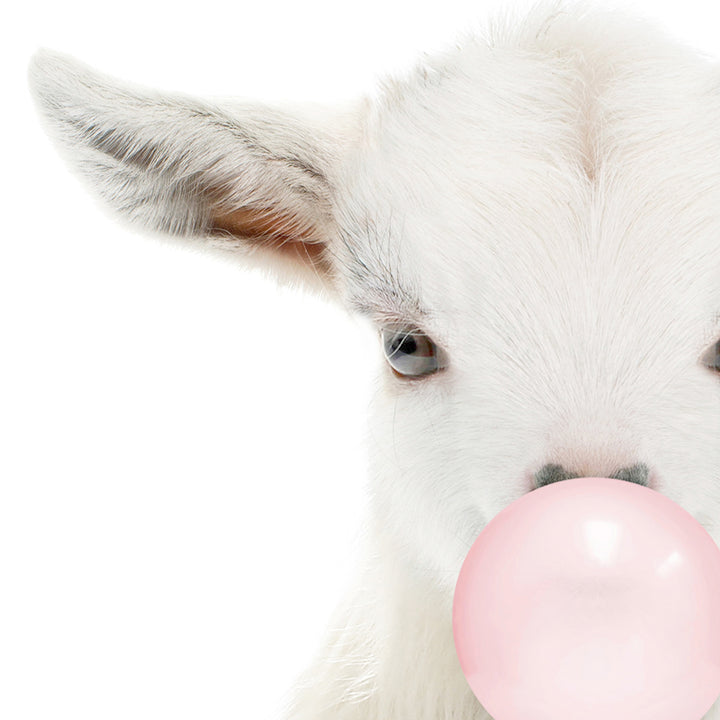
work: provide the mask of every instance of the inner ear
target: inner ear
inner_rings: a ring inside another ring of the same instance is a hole
[[[224,237],[243,240],[277,253],[287,259],[303,263],[313,270],[327,274],[331,273],[331,265],[328,257],[326,244],[321,239],[321,232],[310,223],[300,221],[295,217],[276,208],[243,207],[230,211],[216,211],[211,218],[210,233],[217,238]]]

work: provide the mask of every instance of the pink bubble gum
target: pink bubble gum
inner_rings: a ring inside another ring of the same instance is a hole
[[[495,720],[700,720],[720,694],[720,551],[711,537],[692,516],[666,496],[637,484],[604,478],[579,478],[554,483],[524,495],[492,519],[476,540],[465,560],[456,587],[453,611],[453,630],[460,664],[473,692]]]

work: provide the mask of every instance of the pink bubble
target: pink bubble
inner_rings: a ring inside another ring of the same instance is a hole
[[[606,478],[580,478],[554,483],[524,495],[492,519],[478,537],[465,559],[456,587],[453,611],[453,631],[460,664],[475,695],[495,720],[700,720],[720,694],[720,551],[711,537],[692,516],[664,495],[640,485]]]

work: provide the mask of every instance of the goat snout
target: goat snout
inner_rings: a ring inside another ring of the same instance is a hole
[[[565,469],[562,465],[549,463],[545,465],[535,473],[534,478],[535,489],[552,483],[560,481],[583,476],[583,474]],[[619,469],[607,477],[627,481],[646,486],[649,486],[649,476],[650,474],[648,466],[643,463],[637,463],[637,464]]]

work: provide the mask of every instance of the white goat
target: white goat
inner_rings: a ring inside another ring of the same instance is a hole
[[[385,82],[378,100],[322,115],[256,105],[227,106],[127,87],[61,55],[43,51],[32,61],[31,83],[48,128],[71,163],[107,203],[139,226],[232,249],[290,282],[302,282],[376,323],[388,361],[373,407],[371,524],[368,547],[355,590],[338,609],[324,651],[303,676],[287,715],[292,720],[476,720],[487,716],[461,674],[451,635],[451,599],[461,562],[482,527],[507,504],[537,486],[572,476],[613,476],[650,485],[683,506],[720,539],[720,66],[623,14],[555,3],[540,5],[518,26],[496,23],[491,31],[418,67],[409,77]],[[707,718],[720,718],[717,704]]]

